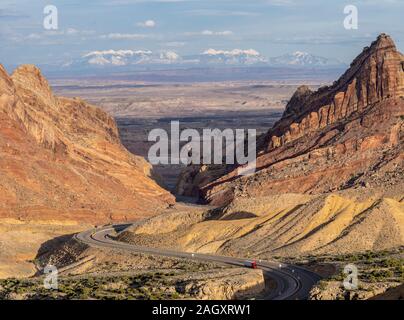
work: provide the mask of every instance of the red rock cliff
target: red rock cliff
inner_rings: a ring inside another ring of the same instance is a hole
[[[354,113],[362,112],[368,107],[387,99],[404,96],[404,56],[398,52],[392,38],[382,33],[370,47],[366,47],[360,55],[352,62],[351,66],[340,79],[330,87],[324,87],[316,92],[312,92],[305,86],[299,88],[287,106],[282,118],[268,134],[269,142],[269,149],[278,147],[309,132],[321,129],[342,119],[348,118]]]
[[[65,220],[93,222],[115,220],[129,220],[153,214],[174,201],[173,197],[154,182],[150,176],[151,167],[145,160],[130,153],[121,145],[114,120],[102,110],[90,105],[79,99],[69,99],[54,96],[47,81],[36,67],[28,65],[19,67],[10,77],[0,64],[0,217],[40,220]]]
[[[349,69],[332,86],[320,88],[316,93],[304,86],[299,88],[288,104],[283,116],[266,135],[259,139],[257,165],[257,172],[249,177],[239,177],[237,168],[218,170],[214,168],[190,170],[184,173],[182,184],[193,190],[197,189],[203,200],[218,205],[226,204],[236,197],[252,197],[283,193],[323,193],[351,187],[388,184],[402,182],[403,172],[404,66],[404,56],[397,50],[393,41],[389,36],[382,34],[354,60]]]

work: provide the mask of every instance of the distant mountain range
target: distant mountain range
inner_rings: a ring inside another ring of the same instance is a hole
[[[291,54],[287,54],[277,57],[270,59],[270,64],[274,66],[283,66],[306,67],[327,67],[342,66],[345,64],[340,61],[336,59],[330,59],[319,56],[314,55],[306,52],[297,51]]]
[[[157,54],[155,54],[151,51],[137,50],[139,51],[125,50],[108,50],[104,51],[94,51],[86,54],[72,63],[67,65],[77,66],[75,65],[101,67],[112,66],[116,66],[143,65],[164,64],[181,63],[182,59],[178,54],[172,51],[168,51]]]
[[[251,49],[247,50],[236,49],[229,51],[210,49],[208,49],[201,54],[191,57],[191,61],[195,61],[198,65],[229,65],[233,66],[248,65],[262,65],[267,64],[268,60],[255,50]]]
[[[265,66],[284,67],[317,68],[340,67],[345,65],[337,60],[318,56],[308,53],[298,51],[294,53],[268,59],[255,50],[251,49],[246,50],[236,49],[228,51],[222,50],[209,49],[199,54],[182,56],[173,51],[154,52],[147,50],[116,50],[94,51],[88,53],[64,66],[66,69],[93,69],[118,68],[122,69],[135,67],[160,68],[163,66],[178,67],[211,67],[230,66],[234,67],[245,66]]]

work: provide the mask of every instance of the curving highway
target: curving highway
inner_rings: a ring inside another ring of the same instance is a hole
[[[96,247],[104,247],[138,253],[145,253],[162,256],[180,258],[184,258],[208,262],[214,262],[237,266],[244,266],[244,262],[248,259],[230,257],[214,255],[174,251],[156,248],[142,247],[114,240],[112,236],[133,224],[125,224],[123,225],[117,225],[98,228],[80,233],[75,235],[75,239],[88,245]],[[297,266],[269,262],[257,261],[258,268],[262,269],[266,277],[273,279],[276,283],[276,288],[264,298],[268,300],[298,300],[307,299],[310,290],[321,278],[319,275]]]

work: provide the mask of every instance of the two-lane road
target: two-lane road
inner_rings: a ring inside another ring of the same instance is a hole
[[[75,235],[76,239],[88,245],[98,247],[105,247],[139,253],[145,253],[162,256],[191,259],[201,261],[214,262],[238,266],[244,266],[244,262],[248,259],[230,257],[214,255],[174,251],[156,248],[142,247],[114,240],[112,236],[130,226],[129,224],[99,228],[83,232]],[[312,286],[322,278],[319,275],[299,267],[286,264],[258,261],[257,266],[264,271],[266,277],[273,279],[276,283],[276,287],[273,291],[269,293],[266,299],[271,300],[277,300],[306,299]]]

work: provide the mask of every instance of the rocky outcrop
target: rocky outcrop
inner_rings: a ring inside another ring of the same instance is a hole
[[[159,187],[151,178],[151,167],[145,160],[130,153],[121,145],[116,125],[113,119],[102,110],[79,99],[70,99],[54,96],[48,83],[37,67],[29,65],[21,66],[10,76],[0,64],[0,217],[27,220],[66,220],[84,222],[96,222],[131,219],[151,215],[173,203],[174,199],[169,193]]]
[[[400,284],[400,285],[396,287],[390,288],[385,292],[376,296],[371,298],[371,300],[404,300],[404,284]]]
[[[397,283],[374,283],[376,284],[361,283],[361,289],[350,291],[345,290],[340,282],[334,281],[330,281],[328,282],[322,282],[310,291],[309,300],[402,300],[404,296],[403,291],[403,285],[397,287]]]
[[[209,167],[203,170],[187,172],[182,178],[187,188],[182,187],[184,194],[192,188],[204,201],[217,205],[224,205],[239,197],[253,197],[287,193],[323,193],[358,186],[380,185],[398,182],[403,171],[404,81],[404,56],[397,51],[393,41],[389,36],[382,34],[354,60],[349,69],[331,86],[321,88],[313,93],[307,86],[300,87],[290,100],[282,117],[267,134],[259,138],[256,173],[249,177],[238,176],[238,168],[225,168],[225,172]]]
[[[181,290],[194,298],[201,300],[245,300],[262,296],[265,291],[265,281],[261,270],[232,269],[234,270],[226,270],[226,274],[223,274],[221,277],[217,275],[212,279],[200,279],[188,282]]]
[[[312,131],[316,131],[344,119],[348,119],[354,113],[359,113],[375,104],[387,99],[400,97],[404,96],[404,56],[398,52],[393,41],[388,35],[382,34],[370,47],[366,47],[360,55],[352,62],[351,66],[340,79],[330,87],[324,87],[316,92],[311,92],[307,86],[300,87],[290,101],[282,118],[268,134],[269,144],[269,149],[279,147]]]

